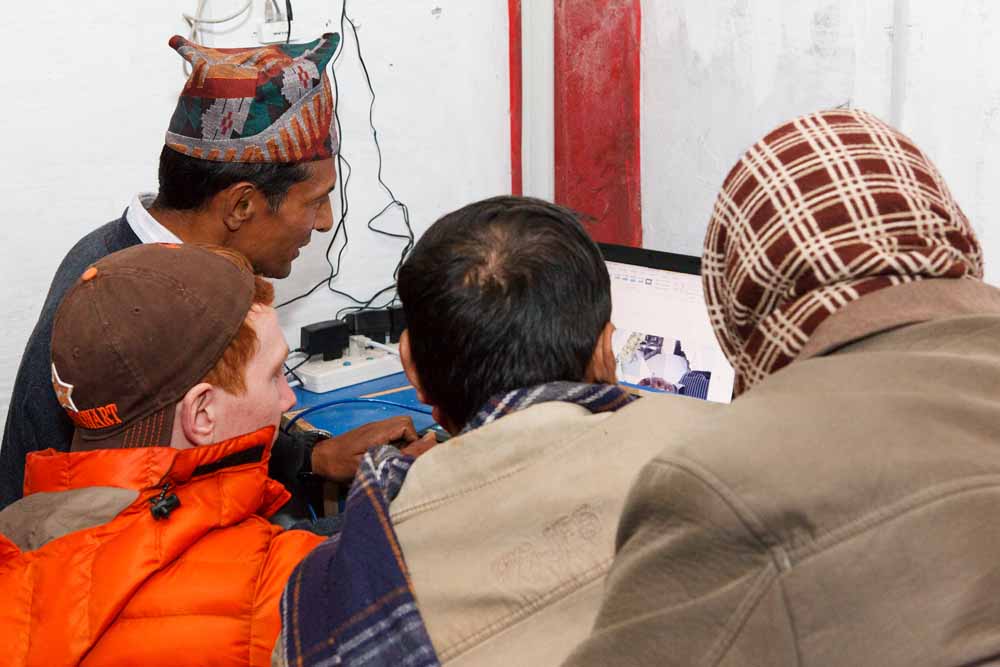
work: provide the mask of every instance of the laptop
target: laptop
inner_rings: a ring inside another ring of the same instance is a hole
[[[683,395],[698,399],[729,403],[732,397],[734,373],[718,343],[708,317],[701,282],[701,263],[699,257],[607,244],[598,244],[605,259],[611,282],[612,322],[616,328],[613,343],[617,365],[618,380],[624,384],[647,390]]]

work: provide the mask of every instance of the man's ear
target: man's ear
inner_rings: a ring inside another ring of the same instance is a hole
[[[616,327],[609,321],[605,325],[600,333],[587,369],[586,381],[592,383],[617,384],[616,367],[617,367],[612,344],[613,334]]]
[[[454,436],[460,431],[453,422],[445,416],[439,407],[429,402],[428,398],[424,392],[420,378],[412,358],[408,329],[402,332],[399,341],[399,349],[400,357],[407,379],[416,391],[418,400],[426,405],[432,405],[432,418]]]
[[[405,329],[402,333],[399,340],[399,346],[400,360],[407,378],[411,385],[415,388],[418,400],[423,403],[427,404],[426,397],[423,391],[419,375],[413,362],[410,345],[408,329]]]
[[[220,212],[222,220],[229,231],[234,232],[238,231],[242,225],[250,221],[256,213],[264,197],[252,183],[241,182],[232,185],[216,195],[218,199],[218,205],[222,208]]]
[[[219,402],[220,396],[219,390],[209,383],[200,383],[189,389],[178,404],[175,416],[175,434],[178,426],[185,439],[190,446],[200,446],[213,444],[221,415]]]

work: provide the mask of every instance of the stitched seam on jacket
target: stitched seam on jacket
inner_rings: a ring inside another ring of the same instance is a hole
[[[761,600],[764,593],[782,571],[790,569],[791,565],[787,552],[748,506],[718,478],[709,471],[693,461],[660,456],[651,461],[649,465],[673,469],[691,476],[702,484],[705,490],[717,496],[734,514],[741,524],[754,538],[770,558],[770,564],[760,571],[750,589],[730,616],[726,619],[722,633],[706,656],[703,664],[716,665],[721,661]]]
[[[783,576],[779,577],[776,583],[780,588],[782,597],[782,601],[787,617],[792,637],[792,642],[795,653],[797,666],[802,667],[803,661],[799,644],[799,635],[792,611],[792,607],[788,598],[788,593]]]
[[[777,571],[773,563],[761,570],[750,589],[733,612],[726,620],[724,626],[726,628],[705,657],[703,664],[710,665],[718,665],[730,649],[759,603],[763,598],[763,594],[777,578]]]
[[[270,535],[267,542],[258,553],[260,558],[260,565],[258,568],[250,604],[250,612],[247,619],[248,627],[248,641],[247,650],[248,664],[253,664],[252,661],[254,642],[255,621],[259,610],[259,599],[262,583],[264,579],[264,571],[274,547],[274,542],[277,535]],[[279,609],[280,607],[280,595],[279,597]]]
[[[392,516],[393,523],[398,525],[410,517],[448,503],[476,491],[500,482],[519,473],[532,466],[534,462],[520,465],[516,468],[478,484],[471,486],[464,487],[456,491],[409,507]]]
[[[877,510],[870,512],[822,534],[808,543],[789,551],[790,556],[803,561],[828,549],[876,527],[934,503],[970,492],[989,489],[1000,486],[1000,475],[991,474],[971,477],[922,490],[905,497]]]
[[[96,565],[98,557],[103,548],[103,544],[92,537],[92,534],[87,534],[86,539],[91,550],[89,568],[90,570],[87,582],[89,589],[87,592],[88,607],[86,617],[87,628],[85,635],[91,643],[91,651],[98,641],[98,638],[93,636],[93,618],[95,614],[94,610],[96,605],[95,598],[93,591],[94,586]],[[127,605],[127,601],[120,608],[120,610],[124,609]]]
[[[543,464],[551,456],[555,453],[574,446],[580,440],[590,435],[594,427],[602,426],[607,419],[607,417],[582,430],[578,435],[561,446],[545,447],[545,454],[534,459],[520,464],[507,472],[474,485],[463,487],[451,493],[435,497],[404,509],[393,515],[393,522],[398,523],[413,515],[436,507],[458,499],[473,492],[500,482],[527,469]]]
[[[566,598],[604,577],[610,568],[613,557],[602,561],[593,567],[577,575],[510,613],[471,634],[464,636],[437,650],[442,661],[451,660],[471,650],[493,636],[515,625],[529,616]]]
[[[23,630],[27,636],[24,643],[25,651],[21,664],[27,664],[27,659],[31,654],[31,641],[34,633],[30,631],[32,625],[34,598],[36,561],[33,559],[29,562],[24,583],[28,589],[28,622],[24,624]]]
[[[785,548],[746,504],[718,478],[709,471],[693,461],[659,457],[651,461],[648,465],[674,468],[695,478],[709,491],[715,495],[727,505],[743,526],[769,555],[777,571],[788,570],[791,566],[789,556]]]
[[[140,621],[144,621],[160,619],[190,617],[230,618],[239,620],[242,615],[238,612],[230,613],[226,614],[222,613],[196,612],[179,612],[175,613],[158,613],[147,615],[137,615],[119,616],[115,621],[116,626],[123,622]]]

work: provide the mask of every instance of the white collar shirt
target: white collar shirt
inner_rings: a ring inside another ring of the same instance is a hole
[[[133,231],[142,243],[181,243],[184,242],[172,232],[157,221],[147,210],[152,204],[156,197],[156,193],[140,193],[135,196],[127,209],[126,220]]]

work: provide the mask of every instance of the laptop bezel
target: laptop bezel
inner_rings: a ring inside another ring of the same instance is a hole
[[[696,256],[605,243],[597,243],[605,261],[654,269],[670,271],[692,275],[701,275],[701,258]]]

